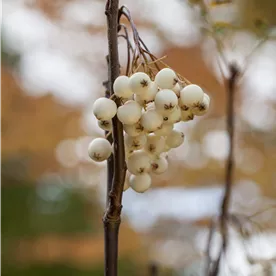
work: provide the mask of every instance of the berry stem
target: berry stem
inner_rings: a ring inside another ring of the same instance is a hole
[[[126,171],[123,130],[123,126],[116,116],[112,120],[114,148],[113,160],[112,164],[108,162],[109,166],[108,167],[107,204],[106,211],[103,217],[105,246],[105,263],[104,276],[117,276],[118,248],[118,241],[119,229],[121,221],[122,197]],[[118,10],[119,0],[107,0],[105,9],[105,13],[107,17],[108,55],[108,86],[111,98],[114,93],[113,88],[113,83],[120,73],[119,67],[118,46],[118,37],[117,33],[118,29]],[[119,98],[114,99],[118,107],[121,103]]]

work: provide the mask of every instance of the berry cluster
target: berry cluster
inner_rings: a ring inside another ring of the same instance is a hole
[[[119,76],[115,81],[113,87],[115,96],[121,99],[123,104],[118,109],[113,99],[101,98],[97,99],[93,106],[93,112],[97,119],[99,127],[106,131],[112,131],[112,123],[111,119],[117,114],[117,118],[122,122],[124,129],[124,136],[127,168],[130,175],[128,182],[126,181],[124,189],[128,189],[128,184],[134,190],[139,193],[144,192],[151,186],[151,177],[149,173],[160,174],[164,173],[168,169],[168,164],[166,154],[170,149],[179,147],[184,141],[184,134],[174,128],[174,124],[179,122],[192,120],[196,114],[197,117],[203,115],[209,110],[210,98],[199,86],[192,84],[184,85],[179,79],[174,71],[168,68],[163,68],[156,75],[153,82],[145,72],[138,72],[129,77],[125,76]],[[96,138],[90,144],[88,149],[89,155],[94,161],[100,162],[107,159],[112,154],[112,146],[105,138]]]

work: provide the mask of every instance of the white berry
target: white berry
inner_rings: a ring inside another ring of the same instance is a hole
[[[161,128],[155,131],[154,134],[158,136],[167,136],[173,129],[173,124],[162,124]]]
[[[119,76],[119,78],[118,76],[114,82],[113,87],[114,93],[117,97],[122,98],[128,98],[134,94],[130,88],[130,81],[128,77],[126,76]]]
[[[147,91],[151,82],[151,80],[149,76],[145,73],[141,72],[136,72],[138,73],[134,73],[130,78],[130,87],[133,92],[138,95],[143,95],[141,94],[147,93]]]
[[[128,100],[124,105],[119,107],[117,112],[117,116],[120,121],[124,124],[130,125],[133,124],[137,123],[141,117],[142,113],[142,109],[140,105],[136,102],[132,100]]]
[[[173,124],[178,122],[181,121],[181,110],[179,106],[176,106],[172,112],[168,113],[163,115],[164,124]]]
[[[89,157],[93,160],[97,162],[100,162],[105,160],[108,159],[112,152],[112,147],[111,145],[106,139],[102,138],[96,138],[90,143],[88,147],[88,151]]]
[[[163,122],[163,118],[162,115],[155,110],[153,109],[149,109],[151,110],[148,110],[142,115],[141,120],[141,124],[144,128],[146,131],[151,132],[155,131],[160,128]]]
[[[202,102],[198,104],[194,107],[192,108],[192,112],[194,115],[201,116],[207,113],[209,109],[210,101],[210,99],[208,95],[204,93],[203,100]]]
[[[151,102],[154,101],[156,95],[158,91],[158,87],[156,83],[155,82],[151,82],[148,89],[145,93],[139,95],[135,95],[135,100],[140,104],[146,104]]]
[[[116,115],[117,109],[116,103],[113,101],[104,97],[101,97],[96,100],[93,105],[93,112],[95,116],[98,120],[109,120],[113,118]]]
[[[130,175],[129,171],[126,171],[126,175],[124,184],[123,191],[125,191],[130,187],[130,183],[129,182],[130,177],[131,173]]]
[[[143,193],[149,189],[151,185],[151,177],[149,174],[145,173],[146,174],[138,175],[131,175],[129,181],[131,188],[135,191],[139,193]]]
[[[194,119],[194,115],[190,109],[188,110],[182,110],[181,113],[181,121],[185,121],[183,122],[189,121]]]
[[[168,168],[168,162],[166,158],[162,156],[161,156],[153,161],[152,162],[151,166],[152,168],[152,172],[156,174],[161,174],[165,172]]]
[[[183,88],[180,93],[180,100],[182,104],[187,106],[190,107],[195,105],[198,103],[202,102],[204,93],[202,89],[198,85],[192,84],[190,84]]]
[[[141,122],[137,122],[137,123],[130,125],[124,125],[124,130],[129,136],[133,136],[133,137],[143,134],[144,130],[143,126],[139,123]]]
[[[128,149],[132,150],[136,150],[140,149],[146,144],[147,140],[147,139],[146,135],[141,135],[134,137],[127,135],[125,135],[125,143]]]
[[[190,107],[182,103],[181,99],[178,100],[178,105],[181,109],[182,111],[186,111],[190,109]]]
[[[154,134],[149,134],[147,138],[147,140],[145,145],[145,149],[148,153],[153,155],[157,155],[163,152],[164,149],[166,144],[165,138],[161,136],[158,136]]]
[[[129,157],[127,161],[127,167],[128,169],[131,173],[136,175],[148,172],[150,170],[151,164],[151,160],[149,156],[146,152],[142,150],[137,150],[139,151],[134,151]]]
[[[173,110],[178,103],[178,99],[174,92],[172,90],[166,89],[162,89],[164,90],[160,90],[156,95],[155,100],[155,105],[157,110],[161,112],[169,112]]]
[[[155,77],[155,81],[160,88],[163,89],[172,89],[175,85],[177,83],[178,79],[175,73],[172,69],[168,68],[164,68],[157,73]]]
[[[176,95],[179,99],[180,95],[181,87],[179,83],[176,83],[174,87],[173,86],[172,90]]]
[[[98,126],[102,129],[106,131],[112,131],[112,121],[110,120],[98,120]]]
[[[170,148],[176,148],[180,146],[184,141],[184,133],[176,130],[174,130],[167,136],[166,143]]]

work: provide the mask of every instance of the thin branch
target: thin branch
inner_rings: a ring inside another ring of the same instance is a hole
[[[242,79],[247,69],[249,64],[250,64],[250,59],[251,61],[254,55],[261,47],[266,41],[267,43],[268,37],[266,36],[264,37],[260,40],[257,43],[251,51],[246,57],[244,62],[245,66],[240,74],[240,75]]]
[[[205,271],[207,276],[209,272],[210,271],[212,262],[211,253],[211,249],[212,245],[213,237],[215,233],[216,228],[216,224],[214,220],[212,220],[210,226],[209,234],[208,236],[207,247],[206,254],[207,258],[206,263],[206,269]]]
[[[252,218],[260,215],[264,213],[265,212],[269,211],[273,209],[276,209],[276,205],[272,205],[270,206],[269,206],[252,214],[248,217],[251,218]]]
[[[129,39],[128,31],[125,25],[121,24],[119,26],[120,30],[122,28],[124,31],[124,35],[118,35],[122,37],[126,40],[127,46],[127,61],[126,72],[126,76],[129,76],[130,72],[130,54],[131,50],[133,54],[134,51]]]
[[[111,189],[108,196],[108,205],[103,218],[104,227],[105,249],[105,276],[117,276],[118,246],[118,236],[121,219],[122,199],[123,188],[124,184],[126,171],[124,146],[123,127],[116,115],[112,120],[113,132],[113,141],[114,151],[113,156],[114,160],[113,175]],[[108,41],[108,54],[109,58],[108,71],[108,79],[111,98],[114,93],[113,88],[113,84],[115,80],[119,75],[118,41],[117,31],[118,27],[117,18],[118,20],[118,10],[119,0],[107,0],[105,13],[107,17]],[[114,99],[118,107],[121,104],[120,99],[116,98]]]

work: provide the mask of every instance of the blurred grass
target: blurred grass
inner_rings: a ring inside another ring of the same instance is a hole
[[[62,201],[46,201],[38,197],[34,186],[25,186],[27,185],[15,186],[14,185],[7,187],[2,187],[2,234],[3,238],[10,237],[14,237],[35,236],[47,233],[68,233],[93,231],[93,220],[87,220],[84,213],[85,203],[81,196],[69,190],[70,189],[63,190],[64,195]]]
[[[54,275],[65,276],[69,276],[67,275],[74,276],[104,276],[103,268],[103,264],[99,264],[89,269],[80,269],[69,266],[70,265],[61,264],[45,265],[41,264],[39,265],[34,265],[27,267],[5,266],[2,272],[2,276],[38,276],[36,275],[43,276]],[[134,276],[140,274],[137,274],[137,268],[135,264],[129,260],[125,259],[119,261],[118,270],[118,275],[130,275]]]

